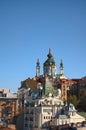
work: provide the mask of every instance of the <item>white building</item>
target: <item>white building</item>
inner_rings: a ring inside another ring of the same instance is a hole
[[[84,120],[85,122],[85,118],[77,114],[77,112],[73,104],[70,104],[64,107],[63,108],[61,112],[62,113],[58,113],[58,111],[56,117],[51,120],[50,125],[52,125],[53,127],[53,125],[57,126],[62,125],[74,123],[74,124],[83,122]]]
[[[39,130],[43,129],[43,130],[47,128],[48,127],[49,127],[50,120],[56,115],[57,111],[60,113],[61,109],[63,105],[63,104],[62,100],[58,99],[58,97],[52,97],[51,93],[50,95],[49,93],[49,97],[45,97],[39,98],[35,97],[37,96],[35,92],[34,94],[32,93],[31,97],[30,94],[26,105],[26,110],[24,116],[24,130]]]
[[[58,97],[60,96],[53,97],[51,93],[46,97],[47,96],[42,96],[42,94],[40,90],[41,89],[37,89],[37,90],[31,92],[31,89],[28,93],[26,103],[26,110],[24,116],[24,130],[45,130],[51,126],[49,125],[55,125],[55,126],[67,124],[81,122],[86,120],[84,119],[86,118],[82,117],[75,112],[77,112],[75,108],[72,104],[66,105],[64,105],[63,101]]]

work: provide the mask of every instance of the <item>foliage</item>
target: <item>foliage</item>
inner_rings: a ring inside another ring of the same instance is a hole
[[[86,97],[85,97],[79,102],[78,106],[78,110],[81,111],[85,111],[86,113]]]
[[[79,102],[76,96],[77,95],[70,95],[67,100],[68,103],[72,103],[76,108]]]
[[[45,90],[45,96],[49,96],[49,92],[50,93],[54,96],[57,96],[57,94],[56,90],[52,87],[48,86],[50,87],[46,87]]]

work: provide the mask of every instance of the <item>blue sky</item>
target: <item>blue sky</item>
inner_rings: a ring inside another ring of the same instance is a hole
[[[43,73],[43,64],[47,58],[47,56],[49,48],[51,48],[51,50],[57,65],[57,73],[59,73],[59,67],[60,59],[63,59],[65,75],[69,78],[80,78],[84,76],[86,76],[86,0],[23,0],[0,0],[0,88],[9,88],[12,92],[16,92],[20,86],[22,81],[29,77],[34,77],[36,73],[36,69],[35,68],[36,64],[36,60],[39,58],[40,59],[41,69],[41,73]]]

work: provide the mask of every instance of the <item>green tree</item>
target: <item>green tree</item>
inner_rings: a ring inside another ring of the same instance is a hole
[[[72,103],[76,108],[79,102],[76,96],[77,95],[70,95],[67,100],[68,103]]]
[[[86,96],[79,102],[78,107],[78,109],[82,111],[85,111],[86,113]]]
[[[76,95],[73,95],[72,98],[73,101],[72,102],[75,107],[77,107],[77,106],[79,102],[78,97],[77,99]]]

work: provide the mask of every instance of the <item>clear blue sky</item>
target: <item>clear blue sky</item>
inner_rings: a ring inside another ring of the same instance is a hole
[[[50,47],[52,51],[52,53],[57,64],[57,73],[59,73],[59,67],[60,59],[63,59],[65,75],[69,78],[80,78],[84,76],[86,76],[86,0],[0,0],[0,88],[9,88],[12,92],[16,92],[20,86],[21,85],[21,81],[24,80],[29,77],[34,77],[36,73],[36,69],[35,69],[37,57],[38,58],[40,59],[41,69],[41,74],[43,71],[43,64],[47,57],[48,51]]]

